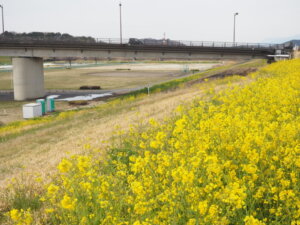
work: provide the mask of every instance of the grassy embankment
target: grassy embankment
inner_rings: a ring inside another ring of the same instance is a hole
[[[289,60],[270,65],[251,75],[253,82],[243,87],[237,86],[212,95],[212,98],[195,100],[191,105],[183,105],[177,108],[178,114],[171,116],[163,123],[151,119],[145,127],[137,126],[124,136],[119,145],[113,145],[105,159],[96,148],[93,153],[62,160],[58,167],[60,174],[48,187],[43,199],[44,210],[34,221],[47,221],[53,224],[132,224],[136,225],[165,224],[186,224],[190,225],[205,224],[243,224],[247,225],[286,224],[299,225],[300,179],[299,175],[300,163],[300,111],[300,60]],[[9,213],[14,222],[33,221],[33,211],[24,208],[25,212],[15,209]]]
[[[198,74],[191,77],[168,82],[164,84],[155,86],[151,91],[151,96],[147,97],[140,91],[118,99],[112,100],[105,104],[93,108],[57,114],[46,118],[29,121],[13,123],[0,129],[0,134],[1,160],[5,164],[1,164],[1,179],[2,181],[13,176],[23,174],[35,174],[41,177],[45,181],[54,170],[55,166],[61,159],[69,154],[81,153],[91,148],[104,148],[111,139],[114,134],[115,126],[127,130],[130,124],[142,124],[151,117],[161,120],[170,115],[179,103],[184,102],[189,102],[196,96],[209,99],[211,88],[217,90],[225,88],[225,84],[230,81],[238,83],[249,82],[249,80],[235,78],[223,80],[207,81],[194,86],[190,86],[189,81],[193,81],[197,79],[215,74],[221,73],[233,66],[225,66],[227,67],[212,69],[207,72]],[[254,62],[233,67],[240,68],[256,67],[262,65],[261,62]],[[14,206],[16,198],[9,201],[11,205],[4,204],[1,209],[5,211]],[[24,175],[23,185],[31,185],[32,179],[26,180],[30,176]],[[167,90],[174,89],[180,86],[181,88],[171,92],[158,93]],[[82,147],[83,143],[89,143],[85,145],[86,150]],[[142,90],[145,94],[147,90]],[[8,196],[6,193],[4,198]]]

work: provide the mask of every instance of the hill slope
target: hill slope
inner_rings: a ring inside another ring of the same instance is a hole
[[[44,198],[51,208],[51,223],[70,224],[86,223],[91,224],[218,224],[296,224],[299,216],[298,202],[300,202],[299,158],[300,150],[299,130],[300,124],[299,101],[300,87],[300,60],[293,60],[270,65],[254,75],[255,81],[244,87],[235,87],[215,96],[207,101],[198,99],[189,106],[185,105],[178,108],[179,114],[170,117],[164,124],[151,119],[145,128],[137,127],[124,137],[120,144],[112,147],[105,164],[102,157],[95,153],[63,160],[59,165],[60,175],[48,188]]]

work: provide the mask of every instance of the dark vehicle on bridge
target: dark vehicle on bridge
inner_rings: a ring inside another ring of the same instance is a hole
[[[132,46],[140,45],[144,45],[143,41],[139,40],[141,39],[134,38],[130,38],[128,44],[129,45],[134,45]]]
[[[186,45],[180,42],[181,41],[176,41],[168,39],[154,39],[150,38],[142,39],[134,38],[130,38],[128,44],[128,45],[135,46],[147,45],[150,46],[184,46]]]

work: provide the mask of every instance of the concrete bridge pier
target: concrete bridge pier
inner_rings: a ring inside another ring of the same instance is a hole
[[[14,95],[14,99],[19,101],[33,99],[45,96],[44,81],[43,64],[43,58],[33,57],[17,57],[12,59],[13,69],[13,73]]]

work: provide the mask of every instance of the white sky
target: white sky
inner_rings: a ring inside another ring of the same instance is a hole
[[[167,38],[178,40],[211,41],[232,41],[233,31],[233,13],[238,11],[236,39],[241,42],[257,42],[280,41],[291,38],[300,38],[300,0],[180,0],[122,0],[123,8],[123,37],[127,38],[131,37],[144,38],[150,37],[155,38],[163,38],[164,31]],[[35,31],[68,33],[72,35],[82,35],[100,38],[109,38],[119,37],[119,1],[115,0],[0,0],[4,4],[5,30],[20,32],[28,32]]]

